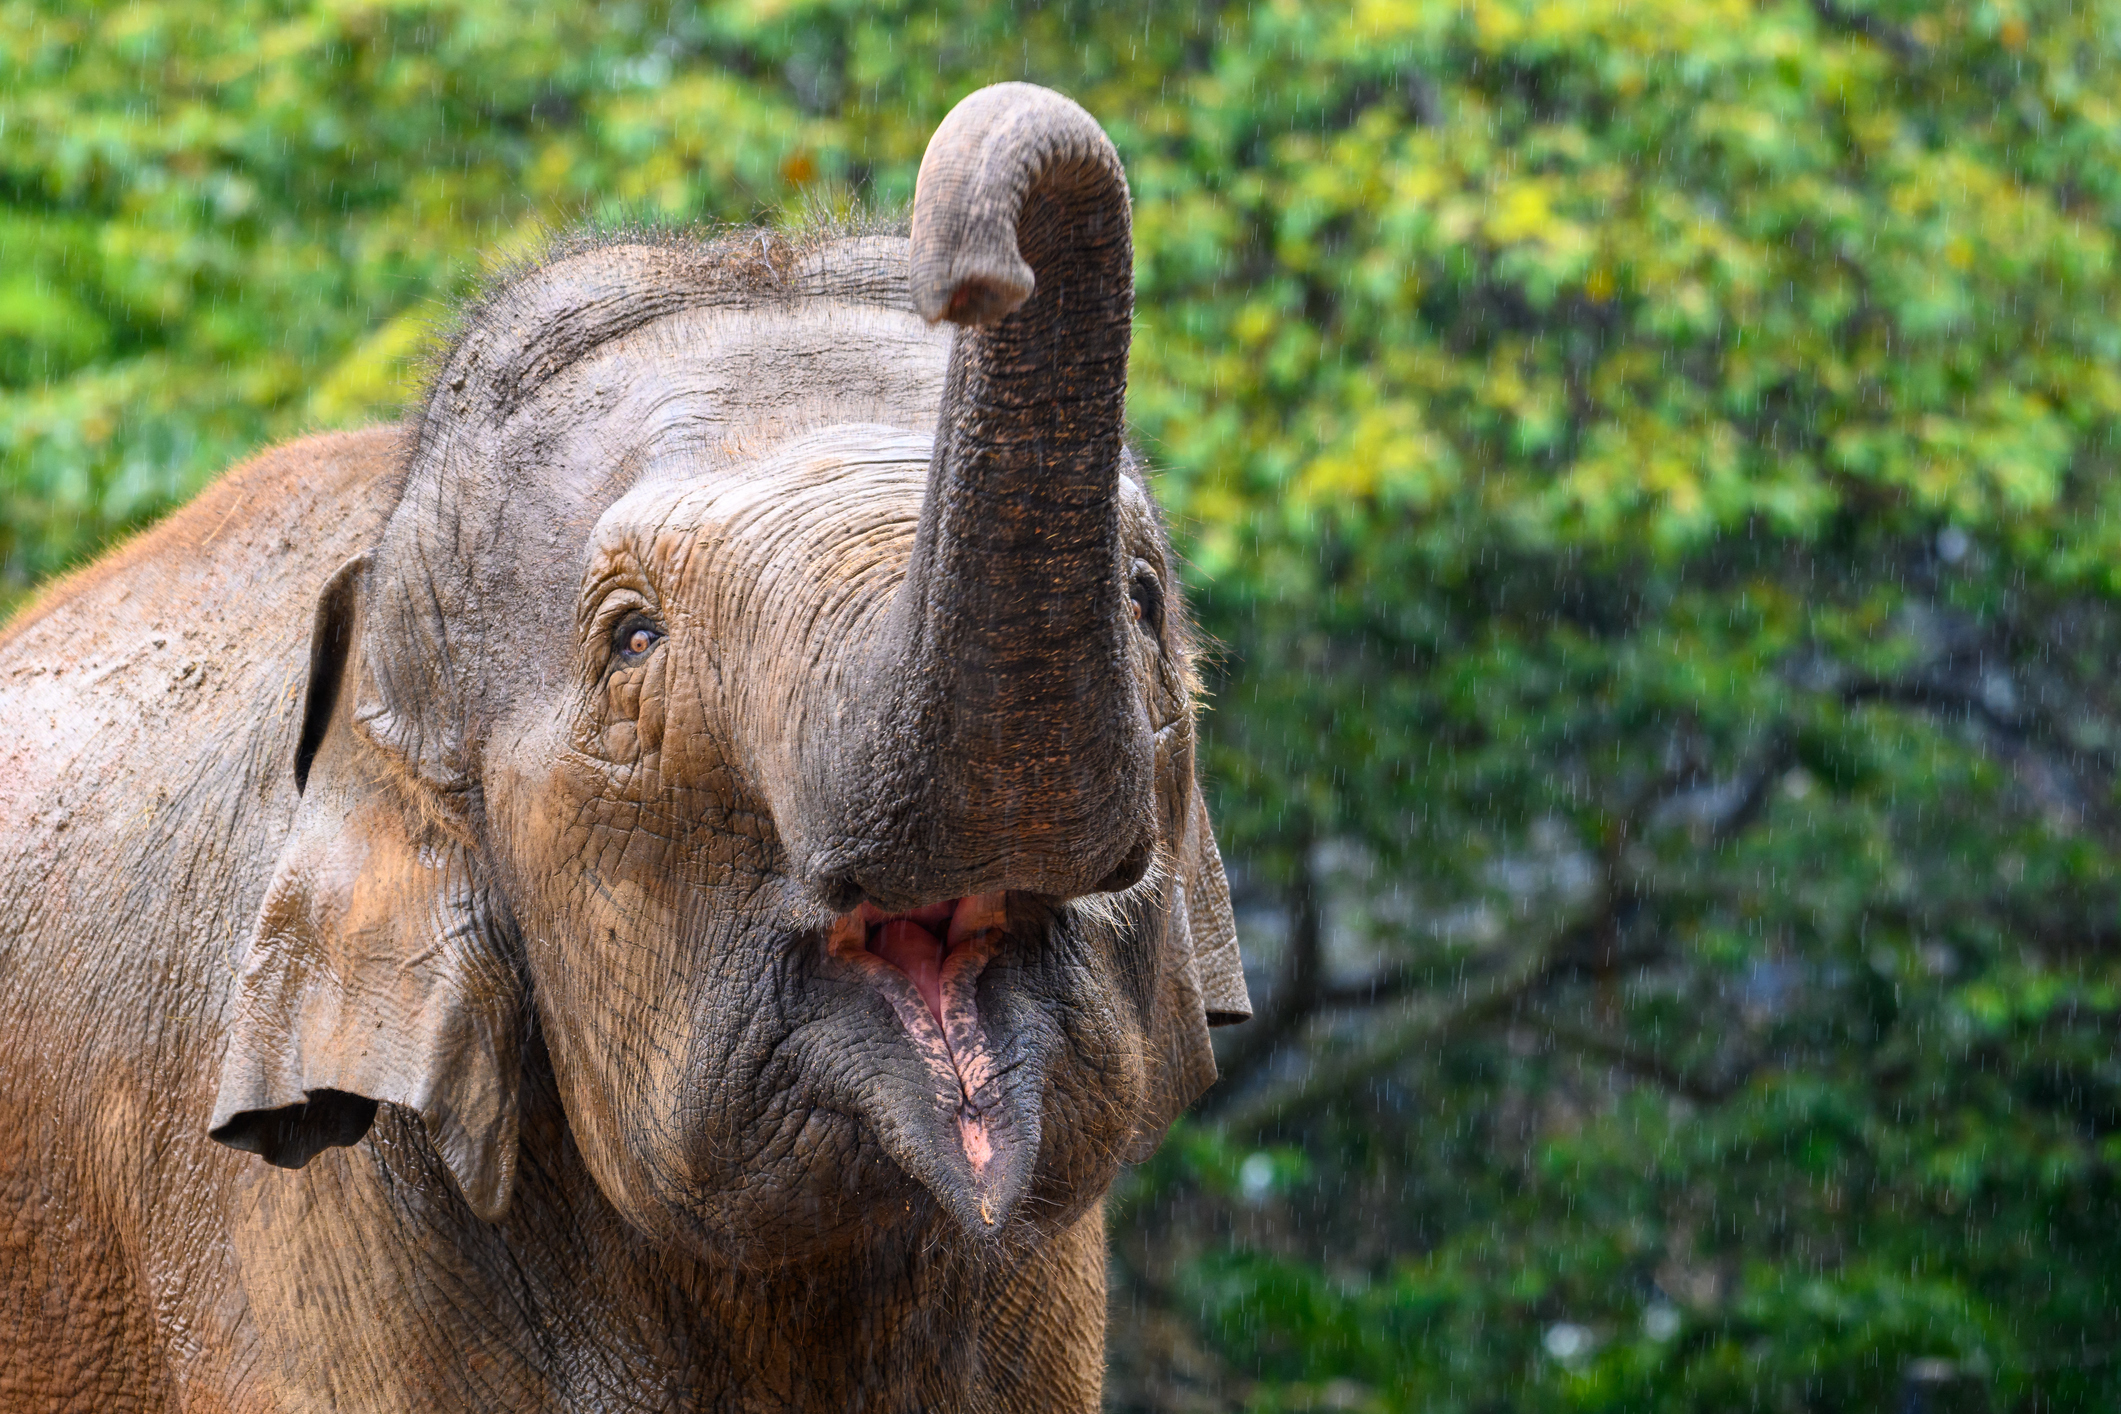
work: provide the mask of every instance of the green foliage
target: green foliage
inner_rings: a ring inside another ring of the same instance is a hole
[[[1108,123],[1135,182],[1140,302],[1132,409],[1189,557],[1193,605],[1219,643],[1206,761],[1272,1005],[1231,1047],[1217,1105],[1134,1178],[1114,1220],[1121,1298],[1147,1316],[1114,1324],[1114,1401],[1146,1407],[1663,1410],[2106,1409],[2121,1399],[2120,801],[2121,483],[2110,471],[2121,423],[2121,9],[2099,0],[1918,5],[1909,0],[1500,0],[1047,8],[764,0],[720,6],[142,0],[123,6],[15,2],[0,23],[0,559],[11,595],[181,499],[236,454],[298,429],[392,415],[430,330],[490,256],[578,218],[768,219],[805,202],[903,202],[930,128],[972,86],[1022,76],[1070,91]]]

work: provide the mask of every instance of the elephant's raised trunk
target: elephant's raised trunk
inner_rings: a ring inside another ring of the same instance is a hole
[[[1118,155],[1096,122],[1075,103],[1049,90],[1011,82],[974,93],[955,108],[932,139],[920,171],[912,225],[912,292],[922,316],[959,324],[912,563],[867,671],[858,753],[841,763],[839,819],[848,830],[817,859],[827,895],[846,906],[858,893],[889,909],[1007,888],[1064,897],[1131,884],[1145,866],[1151,841],[1152,741],[1129,665],[1127,586],[1117,522],[1124,397],[1133,305],[1129,195]]]

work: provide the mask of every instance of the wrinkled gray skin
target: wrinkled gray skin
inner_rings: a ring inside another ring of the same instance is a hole
[[[1193,781],[1191,676],[1172,563],[1153,503],[1120,438],[1132,290],[1125,180],[1088,115],[1046,91],[1005,84],[959,106],[924,161],[911,239],[610,243],[566,251],[474,309],[416,424],[294,443],[236,470],[168,523],[56,589],[0,637],[0,1402],[6,1409],[1089,1409],[1103,1364],[1102,1192],[1214,1075],[1205,1027],[1246,1011],[1219,863]],[[879,940],[921,909],[946,956],[930,1001]]]

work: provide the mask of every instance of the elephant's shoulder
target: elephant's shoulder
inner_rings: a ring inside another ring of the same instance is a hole
[[[248,603],[277,600],[279,590],[307,599],[340,562],[373,542],[396,502],[403,476],[403,431],[394,425],[311,435],[269,448],[220,475],[187,505],[82,568],[49,584],[0,630],[0,683],[23,664],[24,654],[54,633],[62,634],[76,655],[102,623],[131,624],[176,617],[227,592],[233,579],[242,581]]]
[[[106,874],[124,856],[167,845],[168,822],[210,815],[232,820],[247,782],[281,776],[256,758],[281,755],[277,743],[294,729],[316,594],[336,566],[374,541],[395,502],[401,458],[397,428],[307,437],[270,449],[230,470],[188,505],[85,568],[53,584],[0,633],[0,857],[9,860],[17,887],[46,886],[75,872],[64,863],[85,848],[105,855]]]

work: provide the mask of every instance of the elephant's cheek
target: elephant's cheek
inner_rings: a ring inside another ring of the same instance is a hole
[[[672,997],[683,978],[668,950],[670,912],[642,873],[624,868],[639,821],[638,807],[604,793],[601,773],[567,753],[557,724],[543,724],[489,750],[485,789],[500,884],[522,943],[538,1020],[569,1129],[591,1173],[612,1203],[639,1225],[653,1228],[648,1174],[625,1137],[634,1124],[622,1097],[657,1093],[678,1078],[665,1048],[646,1043],[655,1035],[649,1000]]]

